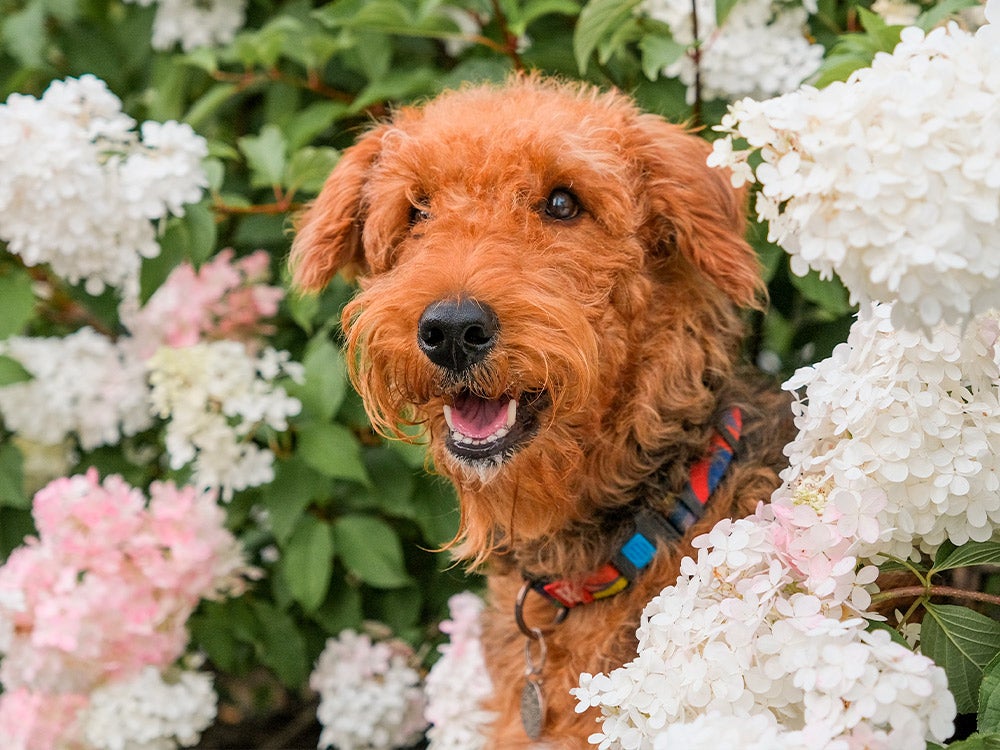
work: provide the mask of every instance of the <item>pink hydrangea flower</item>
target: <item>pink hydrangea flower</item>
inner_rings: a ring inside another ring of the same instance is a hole
[[[93,468],[87,474],[55,480],[35,496],[33,512],[39,534],[14,551],[0,570],[0,621],[8,620],[12,626],[0,670],[0,682],[8,692],[22,688],[45,693],[87,693],[107,680],[130,678],[146,666],[165,667],[182,655],[187,643],[186,621],[201,599],[241,590],[247,571],[237,542],[224,527],[224,514],[212,493],[162,482],[152,484],[148,504],[142,493],[114,475],[101,482]]]
[[[284,292],[280,287],[270,286],[265,283],[269,278],[269,257],[266,251],[261,250],[234,261],[232,249],[224,249],[197,270],[189,263],[183,263],[175,268],[164,283],[141,309],[130,308],[126,303],[121,311],[123,321],[133,335],[141,357],[146,360],[161,346],[180,347],[189,346],[207,340],[236,340],[252,346],[275,329],[262,321],[275,315]]]

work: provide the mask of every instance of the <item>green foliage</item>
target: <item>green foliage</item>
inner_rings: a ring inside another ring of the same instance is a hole
[[[967,607],[953,605],[933,604],[929,602],[925,604],[926,615],[921,632],[921,650],[946,670],[950,690],[954,696],[960,713],[976,713],[979,704],[978,695],[985,668],[1000,652],[1000,623]]]

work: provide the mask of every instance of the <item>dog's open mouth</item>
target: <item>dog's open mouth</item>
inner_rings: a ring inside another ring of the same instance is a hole
[[[447,449],[460,460],[473,462],[484,461],[499,463],[507,459],[534,436],[538,427],[538,415],[549,402],[548,394],[535,392],[523,394],[518,398],[505,395],[497,399],[483,398],[466,389],[454,394],[451,405],[444,405],[444,415],[449,431],[446,441]]]

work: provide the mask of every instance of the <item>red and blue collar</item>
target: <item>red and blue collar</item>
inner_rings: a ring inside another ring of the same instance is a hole
[[[530,587],[557,605],[566,609],[607,598],[627,588],[654,559],[658,543],[677,541],[704,515],[706,505],[722,480],[736,453],[743,427],[742,413],[738,407],[731,407],[723,415],[713,435],[706,455],[691,467],[687,483],[669,512],[663,515],[650,508],[641,509],[633,519],[631,532],[610,561],[582,580],[527,578],[520,600]]]

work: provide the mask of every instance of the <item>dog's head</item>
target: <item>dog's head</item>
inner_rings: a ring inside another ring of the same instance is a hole
[[[488,524],[514,512],[497,497],[534,497],[519,533],[543,533],[575,513],[568,486],[601,471],[601,482],[624,481],[615,454],[641,454],[662,439],[663,421],[691,419],[692,401],[710,410],[705,392],[731,361],[736,333],[735,307],[754,304],[761,290],[756,258],[742,238],[744,210],[726,175],[706,166],[707,143],[656,117],[641,113],[623,96],[526,76],[499,87],[477,87],[447,93],[418,108],[403,108],[346,151],[315,202],[299,220],[291,261],[297,286],[319,291],[339,269],[349,268],[360,278],[361,292],[345,309],[343,320],[355,382],[378,429],[397,434],[400,423],[422,423],[428,429],[437,466],[470,493],[492,492]]]

